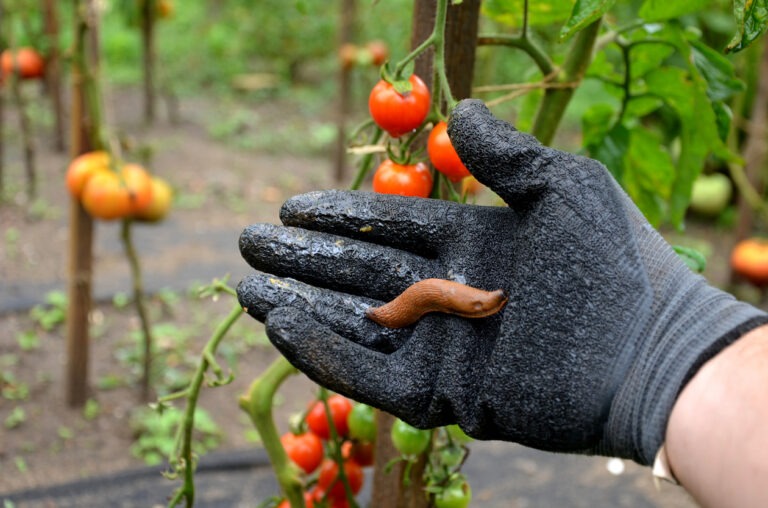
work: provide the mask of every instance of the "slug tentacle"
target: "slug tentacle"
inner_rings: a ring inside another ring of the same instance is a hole
[[[500,311],[506,303],[508,299],[506,292],[502,290],[486,291],[452,281],[440,279],[425,279],[410,286],[393,300],[379,307],[372,307],[366,310],[366,316],[378,324],[390,328],[401,328],[411,325],[417,321],[425,314],[431,312],[443,312],[469,318],[478,318],[492,315]]]

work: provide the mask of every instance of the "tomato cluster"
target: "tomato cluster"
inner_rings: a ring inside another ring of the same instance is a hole
[[[342,44],[339,49],[338,55],[342,68],[349,69],[357,65],[367,65],[380,66],[385,63],[389,56],[389,49],[386,43],[380,40],[372,40],[367,42],[364,46],[359,46],[355,44],[349,43]]]
[[[419,133],[419,129],[432,125],[427,141],[427,152],[429,160],[436,171],[441,172],[450,183],[461,183],[462,195],[475,195],[481,188],[479,182],[472,177],[455,150],[447,133],[447,123],[441,120],[433,121],[430,112],[432,105],[430,91],[423,81],[414,74],[406,80],[393,80],[382,78],[372,89],[369,96],[369,112],[375,124],[389,135],[392,140],[401,140],[408,136],[412,137]],[[412,155],[408,152],[412,139],[400,144],[406,152],[395,158],[389,144],[387,150],[389,157],[382,162],[375,171],[373,179],[373,190],[376,192],[426,198],[432,195],[435,182],[432,173],[424,162],[411,162]]]
[[[308,507],[321,505],[333,508],[341,508],[347,506],[346,489],[341,477],[339,464],[336,459],[340,456],[345,478],[352,494],[357,494],[362,488],[364,481],[364,468],[373,465],[373,453],[376,430],[372,407],[354,402],[338,394],[328,396],[327,401],[316,400],[311,403],[304,415],[302,429],[296,433],[288,432],[281,437],[281,442],[289,459],[306,474],[306,485],[305,502]],[[333,430],[329,427],[332,421]]]
[[[172,199],[172,190],[168,182],[158,177],[150,175],[143,167],[137,164],[125,163],[114,169],[110,155],[104,151],[93,151],[81,155],[72,160],[67,169],[66,176],[66,185],[71,195],[82,203],[83,207],[91,216],[104,220],[109,220],[129,218],[147,222],[155,222],[164,218],[170,208]]]
[[[39,79],[43,77],[45,72],[45,61],[42,55],[36,49],[29,47],[21,47],[16,49],[5,49],[0,55],[0,82],[5,76],[9,76],[15,73],[22,79]]]

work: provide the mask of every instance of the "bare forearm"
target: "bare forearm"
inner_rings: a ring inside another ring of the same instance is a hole
[[[703,507],[768,507],[768,488],[765,483],[768,478],[768,326],[764,326],[749,333],[705,364],[684,389],[673,408],[667,428],[666,449],[672,471],[684,487]]]

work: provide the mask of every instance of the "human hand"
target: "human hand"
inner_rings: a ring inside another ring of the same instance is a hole
[[[475,438],[508,440],[545,450],[611,454],[649,464],[663,440],[666,421],[679,390],[702,363],[747,330],[766,321],[765,314],[708,285],[702,277],[693,274],[649,224],[599,162],[545,147],[492,115],[478,100],[464,100],[453,110],[448,132],[461,158],[472,174],[502,197],[509,207],[486,207],[362,192],[318,191],[289,199],[281,209],[282,226],[258,224],[245,229],[239,242],[242,255],[258,272],[242,281],[238,288],[240,302],[254,318],[265,321],[269,338],[288,360],[317,382],[336,391],[389,412],[419,427],[431,427],[456,423]],[[428,314],[412,327],[385,329],[364,316],[367,308],[389,301],[415,282],[429,278],[449,279],[486,290],[504,289],[509,301],[498,314],[474,320],[443,314]]]

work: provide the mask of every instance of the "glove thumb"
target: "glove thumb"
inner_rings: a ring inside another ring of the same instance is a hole
[[[511,206],[535,199],[546,187],[546,181],[540,169],[549,157],[548,150],[531,135],[519,131],[510,124],[495,117],[481,100],[473,99],[465,99],[458,103],[451,113],[448,125],[448,135],[460,158],[467,168],[479,181],[493,190]]]

